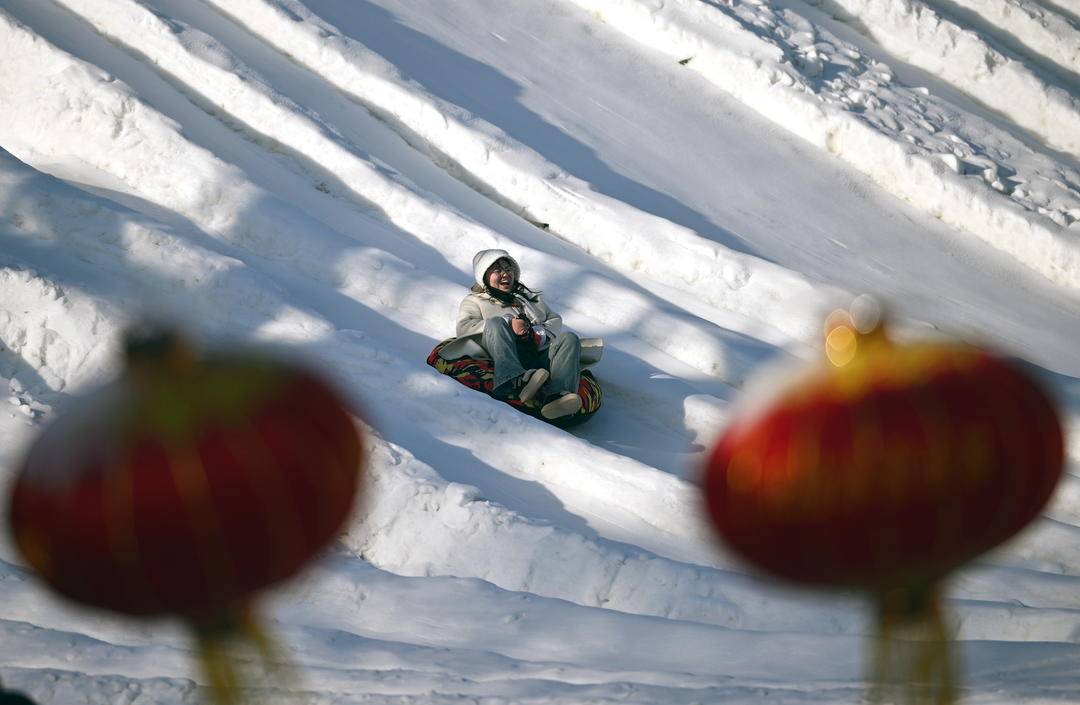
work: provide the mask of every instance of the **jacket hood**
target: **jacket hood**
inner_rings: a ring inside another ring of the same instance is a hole
[[[497,260],[505,258],[511,262],[514,274],[514,278],[516,282],[520,282],[520,268],[516,260],[504,250],[500,249],[490,249],[480,251],[474,256],[473,261],[474,281],[482,287],[486,288],[486,283],[484,280],[484,274]]]

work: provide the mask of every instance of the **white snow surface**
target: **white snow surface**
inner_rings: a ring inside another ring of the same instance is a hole
[[[258,340],[320,363],[356,402],[367,439],[364,502],[330,552],[304,576],[267,596],[261,607],[298,671],[288,682],[251,671],[246,703],[855,703],[865,696],[862,672],[869,621],[863,596],[797,591],[762,579],[716,544],[705,522],[695,481],[709,447],[767,370],[819,359],[823,315],[864,292],[881,298],[900,337],[962,336],[1019,359],[1055,393],[1066,425],[1069,468],[1045,514],[1015,540],[955,575],[945,594],[963,665],[962,698],[969,703],[1050,703],[1080,699],[1080,168],[1080,7],[1075,0],[294,0],[0,0],[0,393],[0,498],[37,430],[115,372],[122,329],[147,315],[178,321],[207,344]],[[28,571],[6,537],[0,534],[0,682],[45,703],[191,703],[205,698],[206,686],[180,625],[119,619],[57,600]],[[487,247],[507,248],[571,329],[605,338],[602,410],[584,426],[563,432],[455,383],[424,364],[431,347],[452,334],[456,307],[471,282],[471,255]]]

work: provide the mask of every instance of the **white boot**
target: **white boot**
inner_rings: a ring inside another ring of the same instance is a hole
[[[539,367],[539,369],[529,370],[521,376],[524,384],[518,393],[518,399],[524,403],[530,401],[546,382],[550,376],[548,370]]]
[[[577,413],[581,409],[582,405],[580,397],[574,393],[567,393],[545,404],[541,409],[541,415],[546,419],[554,419]]]

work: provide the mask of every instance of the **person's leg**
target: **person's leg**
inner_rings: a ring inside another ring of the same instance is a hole
[[[546,350],[550,377],[543,390],[548,397],[555,397],[570,393],[576,394],[578,390],[580,381],[580,357],[581,347],[578,335],[569,331],[562,331]]]
[[[493,393],[499,396],[507,396],[514,391],[512,382],[520,378],[526,372],[518,356],[516,339],[508,322],[502,317],[486,319],[481,341],[483,347],[492,359],[494,367]]]
[[[481,343],[493,360],[494,374],[492,394],[500,399],[509,399],[515,397],[524,401],[529,401],[549,377],[546,369],[536,370],[540,365],[527,354],[528,350],[514,335],[508,322],[502,318],[486,319]],[[527,373],[526,365],[531,369],[531,375],[527,378],[523,377]]]

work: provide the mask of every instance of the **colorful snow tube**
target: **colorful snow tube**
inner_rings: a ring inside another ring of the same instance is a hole
[[[494,367],[490,360],[465,357],[449,360],[442,359],[439,352],[454,339],[450,338],[439,343],[427,357],[427,363],[441,373],[451,377],[463,385],[491,396],[493,387]],[[582,400],[582,409],[575,414],[551,420],[543,418],[540,413],[541,402],[535,399],[525,403],[517,399],[501,400],[525,413],[562,428],[576,426],[591,418],[601,406],[602,392],[599,382],[587,369],[581,372],[578,394]]]

